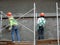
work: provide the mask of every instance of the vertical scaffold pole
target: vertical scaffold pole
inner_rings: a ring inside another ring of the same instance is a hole
[[[35,14],[36,11],[35,10],[36,6],[35,8],[35,1],[34,4],[34,45],[35,45],[35,18],[36,12]]]
[[[59,45],[59,26],[58,15],[58,3],[56,1],[56,9],[57,21],[57,39],[58,45]]]
[[[1,15],[1,27],[0,31],[1,35],[0,35],[2,39],[2,11],[0,11]]]

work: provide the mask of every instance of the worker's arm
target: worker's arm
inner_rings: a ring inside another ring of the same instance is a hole
[[[9,30],[13,29],[12,28],[12,22],[9,18],[9,23],[10,27]]]

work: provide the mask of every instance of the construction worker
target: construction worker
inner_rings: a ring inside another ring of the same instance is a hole
[[[11,12],[8,12],[7,15],[8,18],[10,23],[10,26],[9,30],[11,30],[12,40],[14,42],[15,42],[15,38],[14,33],[16,33],[16,36],[19,43],[20,41],[20,37],[18,27],[18,23],[13,17]]]
[[[38,31],[38,40],[43,39],[44,39],[44,26],[46,22],[46,19],[44,18],[45,14],[43,12],[41,13],[40,14],[40,19],[39,17],[37,21],[38,29],[37,33]]]

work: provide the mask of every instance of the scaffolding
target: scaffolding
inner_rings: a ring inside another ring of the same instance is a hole
[[[4,12],[0,11],[0,14],[1,18],[0,16],[1,21],[0,24],[1,22],[0,27],[0,38],[2,38],[2,34],[1,36],[2,32],[2,13]]]
[[[27,12],[23,15],[16,19],[17,20],[18,20],[22,17],[23,17],[32,11],[34,12],[34,16],[33,14],[34,18],[33,16],[34,20],[34,31],[32,31],[32,30],[21,23],[20,22],[18,23],[27,29],[34,34],[34,43],[33,44],[35,45],[35,22],[36,16],[35,18],[36,14],[35,10],[36,6],[35,8],[35,3],[34,1],[34,5],[32,9]],[[5,15],[6,17],[6,15],[2,10],[1,12],[1,27],[2,27],[2,19],[3,17],[2,16]],[[3,28],[4,29],[1,28],[1,30],[4,30],[5,28],[8,27],[9,23],[8,25],[5,25],[7,26]]]
[[[59,45],[59,17],[58,16],[60,15],[58,15],[60,7],[59,9],[58,4],[58,2],[56,2],[56,9],[57,21],[57,39],[58,45]]]
[[[37,16],[36,11],[36,5],[34,1],[34,8],[33,8],[24,14],[24,15],[17,19],[17,20],[21,18],[22,17],[23,17],[27,14],[34,10],[34,31],[33,31],[19,22],[20,26],[21,25],[30,31],[34,34],[34,45],[36,45],[35,42],[36,41],[35,38],[35,30],[37,29],[35,29]],[[58,45],[59,45],[59,20],[58,15],[59,17],[58,13],[58,10],[60,10],[59,6],[58,8],[58,3],[56,1],[56,12],[57,24],[57,39]],[[2,14],[7,15],[5,14],[1,11],[0,10],[1,16],[1,28],[2,26]],[[5,29],[8,25],[4,28],[2,29],[1,30]]]
[[[57,22],[56,20],[57,26],[57,30],[56,28],[57,32],[57,39],[49,39],[39,40],[37,41],[37,45],[38,45],[45,44],[43,45],[48,44],[54,44],[54,43],[58,45],[60,44],[59,33],[59,11],[60,9],[58,5],[58,2],[56,2],[56,16]]]

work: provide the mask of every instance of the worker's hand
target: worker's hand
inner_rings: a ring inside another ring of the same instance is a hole
[[[13,29],[11,28],[10,26],[9,30]]]
[[[11,32],[11,28],[9,28],[8,32]]]

